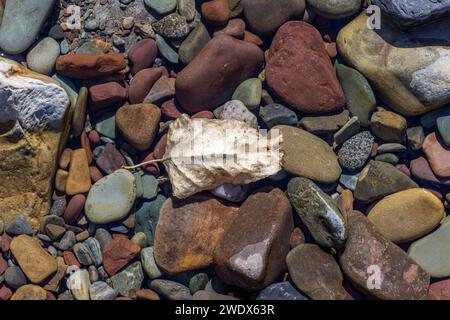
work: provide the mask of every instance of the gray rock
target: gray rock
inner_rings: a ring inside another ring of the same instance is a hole
[[[421,149],[425,138],[424,129],[420,126],[416,126],[418,127],[414,127],[408,128],[406,132],[408,143],[410,147],[413,151],[417,151]]]
[[[223,184],[210,191],[215,196],[235,203],[244,201],[247,197],[249,192],[249,185],[237,185],[227,184]]]
[[[232,100],[224,104],[221,114],[219,118],[222,120],[231,119],[239,120],[246,123],[251,127],[257,129],[258,127],[258,122],[256,116],[251,112],[248,109],[241,101],[237,100]]]
[[[65,250],[69,250],[75,245],[76,241],[75,235],[73,231],[67,231],[59,242],[54,245],[59,249],[65,251]]]
[[[266,125],[268,129],[272,128],[273,126],[280,125],[291,125],[296,126],[298,122],[298,118],[296,113],[290,109],[280,104],[273,103],[260,108],[259,116],[260,116],[262,120]]]
[[[404,145],[397,143],[387,143],[380,145],[377,149],[377,154],[392,153],[401,153],[406,151],[407,149]]]
[[[28,54],[26,58],[27,62],[28,68],[34,71],[45,75],[49,75],[52,71],[54,67],[56,60],[60,53],[60,47],[58,43],[52,38],[48,37],[41,40]]]
[[[31,235],[33,232],[32,228],[30,224],[27,219],[23,216],[19,216],[10,222],[7,226],[5,230],[9,235],[13,235],[13,236],[22,234]]]
[[[340,184],[341,184],[348,189],[354,191],[357,185],[359,174],[360,176],[360,172],[346,172],[344,171],[341,175],[339,180]]]
[[[103,249],[105,245],[111,241],[112,240],[112,236],[111,235],[106,229],[102,228],[97,228],[94,235],[95,239],[99,242],[101,249]]]
[[[102,281],[99,281],[92,283],[89,290],[90,294],[91,300],[113,300],[117,297],[118,293],[117,291],[112,288],[106,283]]]
[[[142,265],[143,268],[145,272],[150,279],[154,279],[158,278],[162,276],[162,273],[158,267],[155,260],[154,255],[154,251],[153,247],[148,247],[141,250],[140,254]]]
[[[206,286],[209,281],[209,276],[205,273],[199,273],[195,275],[189,280],[189,288],[191,293],[193,294],[198,291],[203,290],[204,290]]]
[[[87,246],[89,249],[92,255],[92,259],[95,266],[97,267],[101,265],[103,261],[102,256],[102,252],[100,244],[95,238],[91,237],[89,237],[89,238],[85,240],[83,244]]]
[[[126,268],[122,271],[111,277],[112,284],[114,289],[120,294],[124,296],[128,296],[134,292],[138,291],[141,287],[144,277],[142,269],[141,263],[137,261]]]
[[[418,25],[441,17],[450,15],[450,0],[375,0],[371,2],[380,7],[383,13],[389,16],[393,22],[403,26],[407,26]]]
[[[287,282],[275,283],[269,286],[260,292],[255,300],[308,300],[308,298],[299,292],[291,283],[286,281]]]
[[[7,285],[14,289],[16,289],[26,284],[27,283],[27,279],[23,272],[22,271],[18,266],[11,266],[6,269],[5,274],[5,281]]]
[[[83,243],[76,243],[73,247],[73,251],[79,262],[83,265],[88,266],[93,264],[94,263],[93,259],[93,255],[88,246],[87,246]]]
[[[159,34],[165,38],[174,39],[178,39],[187,36],[190,30],[187,22],[186,18],[176,13],[174,13],[164,17],[160,20],[152,24],[154,31]]]
[[[342,146],[338,153],[338,160],[342,167],[350,171],[354,171],[362,168],[370,156],[372,148],[374,142],[374,138],[370,132],[371,131],[364,131],[354,136],[345,142]]]
[[[185,286],[176,282],[168,280],[162,280],[158,279],[154,280],[150,283],[150,288],[154,290],[166,298],[170,300],[192,300],[192,296],[189,289]]]

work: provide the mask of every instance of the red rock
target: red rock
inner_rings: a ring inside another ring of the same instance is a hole
[[[178,75],[176,82],[176,97],[182,108],[193,113],[205,110],[209,110],[222,104],[229,100],[239,84],[248,79],[257,76],[263,65],[264,61],[264,56],[262,51],[256,45],[225,35],[221,35],[211,39],[191,63],[184,68]]]
[[[91,179],[94,183],[103,178],[103,175],[98,168],[94,166],[90,166],[89,168]]]
[[[162,159],[165,153],[165,151],[167,143],[167,134],[164,134],[160,139],[156,145],[154,149],[153,154],[156,159]]]
[[[91,147],[95,149],[97,147],[101,145],[101,141],[99,133],[95,130],[91,130],[88,135],[89,140]]]
[[[1,286],[0,289],[0,301],[5,301],[10,299],[13,294],[12,290],[5,286]]]
[[[6,270],[8,266],[6,261],[2,256],[1,254],[0,256],[0,275],[2,275]]]
[[[427,300],[450,300],[450,279],[449,279],[437,282],[430,285]]]
[[[103,249],[103,265],[106,272],[111,276],[117,273],[121,269],[129,263],[140,251],[140,247],[131,241],[123,237],[117,237],[112,239],[109,243],[107,243]]]
[[[88,162],[89,166],[91,164],[93,159],[93,155],[89,139],[86,133],[87,132],[83,130],[83,131],[80,138],[81,145],[85,152],[87,157]]]
[[[158,163],[151,163],[143,166],[144,171],[145,171],[152,174],[156,176],[160,174],[160,169]],[[153,152],[151,153],[150,153],[141,161],[144,162],[150,161],[153,160],[160,159],[162,158],[157,158],[155,157]]]
[[[203,3],[201,7],[201,11],[203,16],[208,23],[215,26],[222,25],[226,24],[229,18],[231,13],[228,0],[214,0]]]
[[[143,103],[142,104],[130,105],[126,105],[118,109],[116,116],[116,126],[119,131],[127,142],[131,144],[136,149],[140,151],[145,151],[150,147],[158,131],[161,114],[160,110],[156,105]]]
[[[201,194],[189,198],[185,200],[178,200],[171,198],[165,201],[161,208],[154,240],[154,257],[159,267],[167,273],[172,274],[208,267],[213,261],[213,253],[224,232],[230,225],[236,215],[238,208],[228,205],[209,195]]]
[[[116,82],[109,82],[101,84],[95,85],[89,88],[89,93],[91,102],[90,107],[91,112],[96,112],[100,110],[117,104],[122,103],[127,100],[128,94],[127,89],[118,83]]]
[[[437,177],[438,176],[444,178],[450,178],[450,147],[447,147],[436,134],[435,132],[428,135],[425,139],[423,143],[423,150],[426,155],[431,168]]]
[[[126,162],[124,157],[117,149],[114,144],[108,142],[96,160],[97,167],[107,174],[110,174],[126,165]]]
[[[56,71],[61,74],[68,77],[82,80],[111,75],[119,72],[126,68],[126,65],[124,55],[120,53],[116,53],[112,54],[72,54],[59,56],[56,62]]]
[[[243,39],[244,33],[246,26],[244,20],[237,18],[238,19],[233,19],[229,20],[227,26],[215,32],[214,32],[213,36],[223,35],[223,34],[231,36],[239,39]]]
[[[289,250],[289,240],[291,232],[294,228],[293,221],[292,207],[284,192],[276,188],[264,188],[249,196],[240,208],[230,227],[226,230],[214,253],[214,263],[216,272],[225,283],[249,290],[257,290],[263,288],[272,283],[286,270],[286,256]]]
[[[129,94],[129,100],[131,104],[142,103],[147,95],[150,91],[159,78],[161,78],[163,72],[161,68],[148,68],[140,71],[133,77],[130,83]]]
[[[215,117],[213,113],[209,111],[201,111],[195,114],[190,118],[194,119],[214,119]]]
[[[301,21],[285,22],[285,24],[279,28],[270,48],[266,69],[266,80],[269,87],[284,101],[299,111],[310,113],[326,113],[341,110],[346,102],[344,94],[338,80],[319,31],[309,24]]]
[[[301,229],[296,227],[292,232],[290,238],[290,245],[291,249],[292,249],[300,245],[305,243],[305,237]]]
[[[141,289],[136,292],[136,295],[137,299],[144,300],[156,301],[160,300],[160,298],[158,294],[152,290],[148,289]]]
[[[170,120],[176,119],[182,115],[182,114],[178,109],[176,105],[175,99],[171,99],[166,101],[161,105],[161,112],[165,119]]]
[[[157,56],[158,50],[156,42],[152,39],[145,39],[138,42],[130,48],[128,54],[128,58],[131,63],[131,72],[133,75],[146,68],[151,67],[155,60]]]
[[[70,200],[65,210],[63,217],[65,222],[69,224],[75,222],[78,218],[81,212],[84,208],[86,197],[82,194],[78,194],[73,197]]]
[[[248,31],[245,31],[244,33],[244,37],[243,39],[244,41],[252,43],[258,46],[264,45],[262,44],[264,43],[263,41],[260,37],[253,33]]]
[[[80,268],[81,266],[81,265],[73,252],[69,251],[64,251],[63,253],[63,257],[64,261],[67,266],[76,266]]]
[[[450,185],[450,178],[441,178],[436,176],[432,170],[427,160],[423,157],[418,157],[420,158],[415,159],[410,162],[410,168],[412,175],[416,178],[429,183],[445,185]]]
[[[340,263],[343,273],[354,283],[368,294],[384,300],[416,300],[426,298],[430,280],[429,274],[410,258],[407,253],[390,241],[384,238],[375,228],[365,215],[357,211],[348,212],[348,236],[345,250],[340,257]],[[379,284],[379,289],[371,289],[367,286],[368,282],[375,285],[372,281],[377,279],[370,276],[375,273],[378,266],[381,278]]]
[[[12,238],[8,235],[5,233],[3,233],[1,237],[1,249],[4,254],[10,250],[10,244],[12,240]]]

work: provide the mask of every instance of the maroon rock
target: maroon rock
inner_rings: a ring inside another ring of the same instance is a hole
[[[61,74],[68,77],[83,80],[111,75],[115,74],[125,69],[126,65],[124,55],[121,53],[115,53],[111,54],[69,54],[60,56],[56,61],[56,71]]]
[[[95,130],[91,130],[88,135],[88,136],[90,143],[91,147],[95,149],[97,147],[101,145],[101,141],[99,133]]]
[[[91,178],[91,179],[94,183],[103,178],[103,175],[98,168],[94,166],[90,166],[89,169],[90,174]]]
[[[67,266],[74,266],[81,267],[81,265],[73,252],[69,251],[64,251],[63,253],[63,257],[64,261]]]
[[[201,9],[202,14],[206,21],[210,24],[216,26],[222,25],[226,23],[230,17],[231,13],[229,4],[229,0],[210,0],[212,1],[207,1],[202,4]]]
[[[176,105],[175,99],[171,99],[166,101],[161,105],[161,112],[164,118],[170,120],[177,119],[182,114],[178,109]]]
[[[156,176],[160,174],[160,169],[158,163],[151,163],[143,166],[144,171],[145,171],[152,174]],[[151,153],[150,153],[141,161],[144,162],[150,161],[153,160],[160,159],[162,158],[157,158],[155,157],[153,152]]]
[[[89,93],[91,102],[90,107],[91,112],[96,112],[100,110],[114,105],[119,103],[123,103],[127,99],[128,95],[127,89],[118,83],[114,82],[102,83],[104,84],[95,85],[89,88]]]
[[[63,217],[65,222],[69,224],[75,222],[79,216],[84,207],[86,199],[86,197],[82,194],[77,194],[71,198],[65,210]]]
[[[266,80],[269,87],[285,102],[300,111],[308,113],[326,113],[341,110],[345,104],[345,97],[322,39],[320,32],[308,23],[299,21],[286,22],[278,31],[270,48],[266,70]]]
[[[1,286],[0,289],[0,301],[5,301],[10,299],[13,294],[12,290],[5,286]]]
[[[105,174],[110,174],[126,165],[126,162],[124,157],[116,148],[114,144],[108,143],[110,144],[106,144],[104,148],[96,160],[97,165]]]
[[[412,175],[416,178],[429,183],[444,185],[450,185],[450,178],[441,178],[436,176],[432,170],[427,160],[423,157],[419,157],[419,158],[412,160],[410,164],[410,168]]]
[[[437,282],[430,285],[427,300],[450,300],[450,279],[449,279]]]
[[[12,239],[8,234],[4,233],[3,233],[1,237],[1,251],[4,253],[8,252],[10,248],[10,244],[12,240]]]
[[[304,234],[300,228],[296,227],[292,232],[290,238],[290,245],[291,249],[292,249],[300,245],[305,243],[305,238]]]
[[[256,76],[263,66],[264,60],[263,52],[256,45],[225,35],[220,35],[210,40],[193,61],[178,74],[176,81],[176,97],[182,108],[193,113],[214,108],[224,103],[229,100],[239,84],[248,79]]]
[[[111,241],[107,243],[103,249],[103,265],[106,272],[111,276],[115,274],[122,268],[128,264],[140,251],[140,247],[131,241],[126,238],[122,237],[114,237]]]
[[[167,143],[167,134],[166,134],[162,136],[156,145],[154,149],[153,154],[154,155],[156,159],[162,159],[165,153],[165,151]]]
[[[149,92],[158,79],[162,76],[163,73],[162,68],[148,68],[140,71],[133,77],[130,83],[129,94],[129,100],[131,104],[142,103]]]
[[[2,256],[1,254],[0,256],[0,275],[2,275],[6,270],[8,266],[6,261]]]
[[[425,139],[423,143],[423,150],[427,157],[429,163],[432,170],[437,176],[445,178],[450,178],[450,147],[446,146],[437,135],[435,132],[428,135]]]
[[[340,264],[343,272],[351,281],[368,294],[384,300],[416,300],[426,298],[430,280],[429,274],[410,258],[407,253],[390,241],[384,238],[375,228],[365,215],[356,211],[348,212],[348,236],[345,250],[340,257]],[[378,283],[375,272],[379,271],[380,280]]]
[[[128,54],[128,58],[132,64],[131,71],[133,75],[137,73],[141,70],[151,67],[155,60],[157,56],[158,51],[156,42],[152,39],[145,39],[138,42],[130,48]]]

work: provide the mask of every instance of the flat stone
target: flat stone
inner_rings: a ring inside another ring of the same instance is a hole
[[[19,216],[10,222],[6,227],[5,232],[13,236],[24,234],[27,235],[32,235],[33,231],[31,226],[24,216]]]
[[[114,53],[110,54],[71,54],[60,56],[56,61],[56,71],[61,74],[70,78],[84,80],[106,76],[113,75],[121,71],[126,68],[124,56],[122,53]]]
[[[73,195],[85,193],[89,191],[91,187],[91,181],[89,169],[88,159],[85,151],[82,147],[81,149],[77,149],[72,151],[71,156],[69,174],[66,185],[65,190],[68,195]]]
[[[108,175],[111,174],[117,170],[121,169],[122,167],[126,165],[126,160],[125,158],[116,147],[113,143],[108,143],[103,147],[99,147],[100,152],[98,153],[96,161],[97,167],[103,172]]]
[[[352,117],[343,127],[336,132],[333,136],[334,141],[337,146],[340,146],[345,142],[360,132],[361,126],[358,117]]]
[[[127,90],[124,86],[117,82],[107,82],[100,84],[94,85],[89,88],[90,106],[90,112],[94,113],[107,108],[121,104],[127,100],[128,96]]]
[[[11,243],[11,251],[19,265],[29,280],[33,283],[38,284],[48,278],[56,272],[57,268],[57,264],[54,258],[45,250],[41,246],[38,241],[26,235],[21,235],[14,238]]]
[[[175,92],[175,79],[166,77],[167,76],[161,76],[155,83],[147,95],[144,99],[144,103],[149,104],[156,103],[170,98],[174,96]]]
[[[132,78],[130,82],[129,93],[129,100],[131,104],[137,104],[142,103],[156,82],[162,75],[162,68],[147,68],[140,71]]]
[[[289,274],[296,286],[311,298],[315,300],[343,300],[347,298],[347,293],[342,285],[343,277],[339,266],[333,256],[323,251],[316,244],[301,244],[289,252],[286,258]]]
[[[229,227],[237,213],[237,208],[225,204],[212,197],[204,195],[189,197],[189,200],[176,200],[171,198],[166,201],[161,208],[160,215],[156,231],[154,243],[154,251],[155,259],[159,267],[167,273],[172,274],[208,267],[213,261],[213,252],[225,231]]]
[[[308,117],[304,117],[300,120],[299,124],[303,129],[316,135],[321,134],[329,133],[333,133],[337,131],[345,125],[349,120],[349,112],[346,110],[338,114],[329,116]]]
[[[78,93],[78,98],[74,107],[72,122],[72,127],[71,129],[74,136],[80,136],[84,128],[86,117],[86,112],[88,100],[88,89],[85,87],[81,87]]]
[[[158,14],[163,15],[168,13],[174,11],[177,5],[177,1],[175,0],[144,0],[145,4],[158,13]]]
[[[239,209],[235,218],[223,235],[214,252],[214,263],[215,269],[220,277],[225,283],[249,290],[260,289],[273,282],[286,268],[285,257],[289,249],[289,237],[294,227],[291,207],[289,201],[280,189],[272,188],[264,188],[249,196]],[[255,226],[255,220],[259,222]]]
[[[378,232],[370,221],[361,213],[355,211],[348,213],[348,228],[349,232],[345,250],[340,257],[340,263],[343,273],[347,277],[362,290],[370,295],[383,300],[413,300],[424,299],[427,295],[430,279],[429,274],[400,248],[385,238]],[[377,281],[376,274],[381,276],[380,281]]]
[[[147,247],[143,249],[142,249],[140,254],[142,266],[146,274],[150,279],[154,279],[158,278],[162,276],[162,272],[161,271],[156,263],[154,256],[154,248],[152,247]]]
[[[103,114],[97,119],[96,120],[95,126],[95,130],[100,134],[109,138],[114,139],[116,138],[115,116],[115,113],[112,112],[108,112]]]
[[[142,270],[141,263],[138,261],[132,264],[119,273],[111,277],[112,284],[114,289],[121,295],[127,297],[125,296],[130,296],[135,294],[141,287],[144,279],[144,275]]]
[[[355,198],[360,201],[365,203],[369,203],[391,194],[399,192],[407,189],[418,188],[418,185],[406,175],[392,165],[385,162],[375,161],[370,161],[368,165],[362,170],[357,183],[354,194]]]
[[[103,249],[103,265],[106,272],[111,276],[115,274],[122,268],[128,264],[140,251],[140,247],[131,241],[126,238],[122,237],[116,237],[108,243],[107,243]]]
[[[437,118],[437,125],[438,131],[444,143],[448,146],[450,146],[450,116],[443,116],[445,117],[441,117]]]
[[[127,170],[121,169],[103,178],[94,184],[88,194],[85,206],[85,213],[90,222],[97,224],[104,224],[120,220],[121,219],[128,215],[134,203],[136,196],[136,185],[134,176]]]
[[[192,300],[192,296],[189,289],[185,286],[176,282],[168,280],[156,279],[151,282],[150,285],[151,288],[166,298],[170,300]]]
[[[279,130],[283,137],[283,141],[281,147],[284,152],[284,156],[282,166],[284,170],[295,175],[306,177],[315,181],[323,183],[332,183],[338,180],[342,171],[335,154],[329,145],[321,139],[301,129],[289,126],[280,125],[272,128],[271,130]]]
[[[60,53],[60,48],[58,43],[52,38],[48,37],[41,40],[28,54],[26,58],[28,67],[29,68],[34,71],[42,74],[49,75],[52,71],[54,67],[56,60]],[[1,45],[1,28],[0,30],[0,47]]]
[[[358,12],[361,8],[362,0],[308,0],[308,8],[310,8],[317,14],[326,18],[333,19],[339,19],[347,17],[352,15]]]
[[[396,243],[401,243],[411,241],[421,237],[427,234],[437,226],[445,216],[445,210],[442,202],[435,195],[424,189],[414,188],[395,193],[384,198],[377,203],[368,213],[368,218],[385,238]]]
[[[403,117],[393,112],[382,110],[374,113],[370,121],[370,125],[372,133],[377,137],[381,139],[386,142],[397,142],[401,143],[405,140],[407,125],[406,119]]]
[[[155,39],[157,43],[158,50],[162,57],[164,57],[168,61],[173,64],[178,64],[179,62],[179,56],[176,50],[173,49],[170,45],[163,37],[156,33],[155,38]]]
[[[259,115],[262,120],[269,130],[276,125],[296,126],[298,122],[298,118],[296,113],[290,109],[280,104],[272,103],[260,108]]]
[[[304,178],[294,178],[289,183],[287,189],[287,194],[291,203],[295,210],[314,238],[321,246],[338,250],[344,246],[346,238],[346,224],[342,214],[332,198],[326,194],[316,185],[308,179]]]

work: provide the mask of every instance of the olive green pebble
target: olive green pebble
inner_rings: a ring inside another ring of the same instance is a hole
[[[138,232],[132,237],[131,241],[136,244],[142,249],[146,247],[147,245],[147,236],[142,232]]]
[[[249,109],[253,109],[258,108],[261,102],[262,92],[262,83],[260,79],[256,78],[251,78],[241,83],[235,91],[232,97],[232,100],[239,100],[245,104]]]

